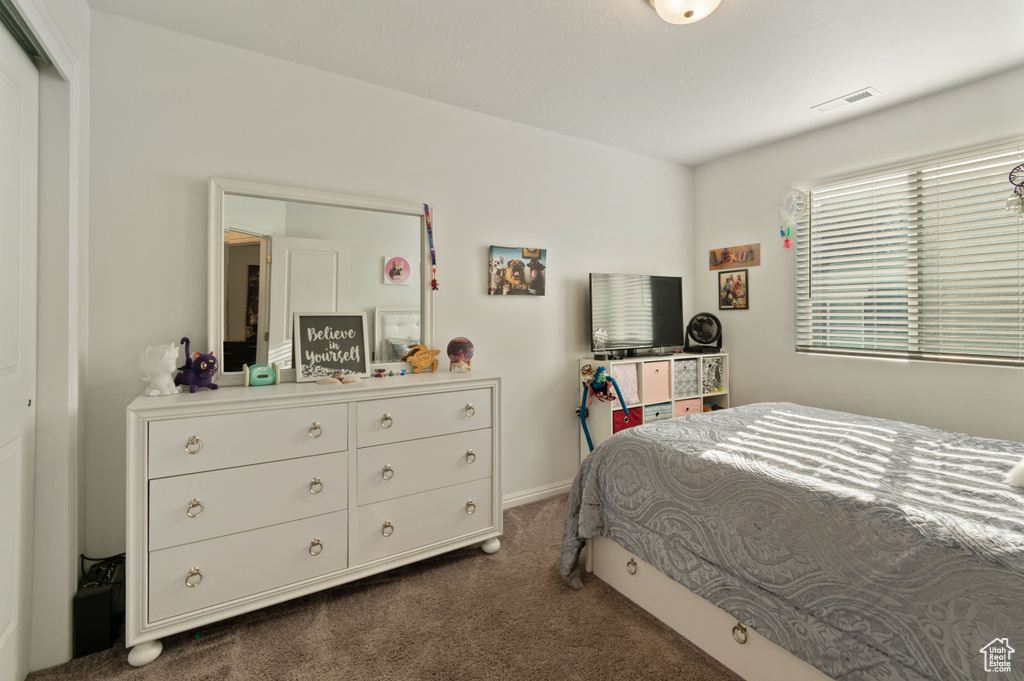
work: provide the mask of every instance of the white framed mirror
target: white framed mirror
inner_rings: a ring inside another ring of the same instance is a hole
[[[278,364],[282,382],[295,381],[292,344],[294,312],[365,313],[372,368],[399,370],[410,365],[397,361],[401,350],[417,342],[433,348],[433,333],[428,240],[424,205],[226,179],[212,178],[209,185],[208,346],[216,353],[220,366],[217,384],[236,385],[244,383],[242,365]]]

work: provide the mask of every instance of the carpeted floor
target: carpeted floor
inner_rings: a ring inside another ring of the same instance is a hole
[[[635,679],[686,681],[735,681],[739,678],[596,578],[586,576],[581,591],[573,591],[562,583],[557,566],[565,500],[563,496],[505,510],[502,549],[490,556],[473,547],[191,631],[165,638],[162,656],[148,666],[134,669],[127,664],[123,639],[114,647],[29,676],[29,681],[55,681],[95,679],[147,679],[162,681],[269,679],[282,680],[343,679],[347,681],[386,679],[506,679],[510,680]]]

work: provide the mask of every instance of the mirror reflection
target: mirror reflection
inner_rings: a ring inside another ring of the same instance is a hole
[[[240,372],[243,364],[276,363],[281,370],[291,368],[294,312],[365,313],[373,363],[398,361],[402,348],[422,341],[421,304],[422,277],[421,256],[421,220],[420,216],[341,206],[227,194],[223,197],[223,327],[222,372]]]

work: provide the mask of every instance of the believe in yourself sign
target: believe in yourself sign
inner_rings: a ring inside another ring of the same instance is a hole
[[[296,378],[298,382],[312,381],[337,374],[344,374],[364,377],[368,375],[369,360],[365,314],[361,313],[295,313],[294,336]]]

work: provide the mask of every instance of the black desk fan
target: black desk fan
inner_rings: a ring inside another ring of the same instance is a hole
[[[712,353],[721,352],[722,344],[722,331],[720,322],[717,317],[709,313],[698,313],[688,322],[684,344],[684,351],[691,353]],[[691,339],[699,345],[691,345]]]

